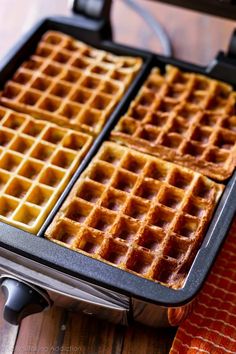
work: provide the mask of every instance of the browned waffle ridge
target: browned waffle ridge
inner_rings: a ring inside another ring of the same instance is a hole
[[[136,98],[131,104],[127,114],[121,118],[118,124],[112,133],[112,139],[139,150],[185,166],[193,169],[207,176],[220,181],[227,179],[232,173],[236,164],[236,116],[234,116],[235,104],[235,94],[231,86],[198,74],[181,72],[178,68],[167,66],[165,75],[161,75],[159,69],[154,68]]]
[[[136,57],[118,56],[105,51],[93,48],[65,34],[59,32],[49,31],[44,35],[39,43],[35,52],[28,61],[24,62],[12,78],[5,86],[0,101],[3,104],[15,110],[30,114],[37,118],[48,120],[57,124],[78,130],[82,130],[97,135],[101,130],[112,111],[123,96],[125,91],[141,67],[142,59]]]
[[[27,115],[15,112],[9,109],[0,106],[0,220],[27,231],[36,234],[51,210],[70,179],[88,150],[92,142],[92,137],[84,133],[73,131],[69,129],[59,127],[54,124],[40,120],[36,120]]]
[[[118,267],[122,269],[173,288],[181,287],[203,238],[204,234],[217,202],[223,190],[223,186],[214,182],[198,173],[191,170],[130,149],[111,142],[105,142],[98,153],[77,182],[63,206],[46,232],[48,238],[62,245]]]

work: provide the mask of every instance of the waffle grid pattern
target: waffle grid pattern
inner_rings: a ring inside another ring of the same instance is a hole
[[[41,39],[33,56],[20,67],[12,79],[6,85],[3,91],[0,102],[4,105],[21,112],[28,113],[37,118],[48,120],[63,126],[87,132],[96,135],[100,132],[110,114],[122,97],[128,86],[141,67],[143,61],[139,58],[118,56],[93,48],[66,35],[59,32],[48,31]]]
[[[224,180],[232,174],[236,164],[236,116],[234,116],[235,94],[230,86],[203,76],[191,73],[183,73],[175,67],[167,66],[165,75],[161,75],[159,69],[153,69],[146,82],[131,105],[126,115],[122,117],[112,134],[112,139],[169,161],[184,165],[217,180]]]
[[[0,220],[9,223],[22,229],[33,233],[37,233],[40,227],[51,210],[60,194],[63,190],[89,148],[92,142],[92,137],[84,133],[76,132],[65,128],[61,128],[51,123],[46,123],[45,121],[35,120],[29,116],[17,113],[11,110],[0,107]]]
[[[46,232],[48,238],[63,245],[109,263],[123,269],[174,288],[181,287],[204,234],[207,224],[224,187],[193,171],[126,148],[110,142],[106,142],[85,172],[81,176],[63,206]]]

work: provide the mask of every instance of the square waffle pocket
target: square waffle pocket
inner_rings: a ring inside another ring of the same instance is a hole
[[[173,288],[181,287],[204,236],[206,229],[215,207],[224,187],[216,183],[196,172],[185,168],[110,142],[105,142],[98,153],[77,182],[60,210],[46,232],[46,236],[51,240],[70,248],[127,271]]]
[[[30,232],[36,234],[75,171],[88,150],[92,142],[92,137],[86,134],[59,127],[51,123],[34,119],[27,115],[14,112],[4,107],[0,107],[0,220]]]
[[[83,130],[95,135],[99,133],[115,107],[119,102],[133,79],[141,67],[143,59],[132,57],[114,55],[105,51],[93,48],[67,35],[57,32],[49,31],[44,35],[39,43],[35,52],[30,59],[22,64],[13,77],[5,86],[0,99],[1,104],[5,105],[15,110],[30,114],[37,118],[48,120],[57,124],[78,130]]]
[[[136,98],[131,104],[127,114],[121,118],[111,135],[113,140],[121,142],[130,147],[134,147],[139,150],[185,166],[193,169],[207,176],[220,181],[227,179],[232,173],[236,164],[236,116],[234,116],[235,104],[235,94],[231,86],[198,74],[190,73],[184,73],[172,66],[167,66],[165,75],[161,75],[159,69],[154,68]]]

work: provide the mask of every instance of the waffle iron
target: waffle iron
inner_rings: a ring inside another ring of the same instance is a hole
[[[233,34],[228,53],[220,52],[210,65],[203,67],[145,51],[117,44],[112,41],[112,30],[110,18],[111,1],[92,0],[87,2],[79,1],[72,1],[73,12],[77,15],[70,17],[51,17],[45,19],[32,28],[0,63],[0,83],[1,89],[23,61],[34,51],[41,36],[48,30],[56,30],[70,35],[93,46],[107,50],[116,54],[138,56],[143,58],[142,68],[115,110],[91,148],[42,226],[37,236],[28,233],[9,225],[0,222],[0,284],[6,300],[3,313],[4,319],[13,324],[19,324],[22,319],[31,314],[42,311],[54,305],[61,306],[74,311],[78,311],[117,323],[126,324],[136,321],[155,327],[161,326],[178,325],[187,315],[203,283],[226,236],[236,211],[236,172],[225,182],[226,186],[202,244],[196,256],[183,288],[176,290],[170,289],[162,285],[136,276],[53,243],[44,238],[45,231],[80,175],[87,166],[121,116],[126,112],[130,102],[136,95],[152,68],[156,66],[164,68],[166,64],[172,64],[183,70],[199,73],[236,85],[236,34]],[[235,19],[235,1],[177,1],[165,2]]]

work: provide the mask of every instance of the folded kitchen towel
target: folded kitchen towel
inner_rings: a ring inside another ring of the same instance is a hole
[[[236,219],[235,219],[223,248],[220,252],[208,278],[196,301],[196,303],[192,312],[178,329],[170,354],[185,354],[206,353],[213,354],[236,353]]]

